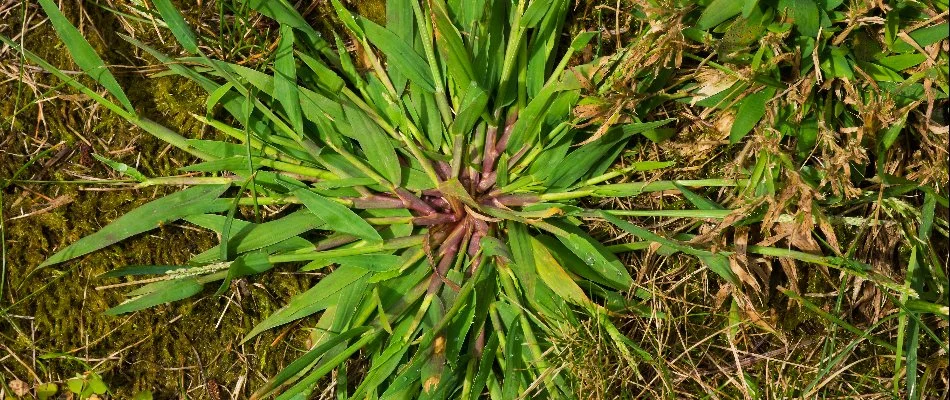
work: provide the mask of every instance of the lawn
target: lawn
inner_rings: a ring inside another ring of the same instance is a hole
[[[519,398],[946,398],[950,392],[948,365],[950,131],[948,127],[948,6],[946,1],[796,0],[392,0],[368,2],[41,0],[0,3],[0,207],[0,396],[7,398]]]

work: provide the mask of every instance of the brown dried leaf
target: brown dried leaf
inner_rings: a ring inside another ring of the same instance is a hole
[[[830,223],[827,216],[822,213],[817,208],[814,214],[818,222],[818,227],[824,235],[827,242],[834,252],[839,255],[841,254],[840,246],[833,227]]]
[[[30,393],[30,385],[22,380],[15,379],[7,383],[14,395],[18,397],[23,397]]]
[[[733,288],[731,284],[726,283],[722,285],[714,298],[714,309],[720,309],[724,303],[727,298],[732,294]]]
[[[751,301],[746,296],[735,293],[734,294],[733,298],[749,320],[754,324],[765,331],[770,333],[777,337],[783,344],[788,345],[787,339],[782,332],[775,328],[774,324],[756,310]]]
[[[756,293],[762,293],[761,287],[753,275],[748,272],[749,262],[747,253],[748,235],[749,227],[740,227],[735,230],[734,236],[735,240],[735,252],[729,256],[730,269],[739,277],[740,281],[751,287]]]
[[[582,146],[588,144],[597,140],[606,134],[609,128],[615,124],[618,120],[624,107],[624,102],[618,102],[613,108],[610,115],[591,137],[574,146]]]
[[[799,288],[799,281],[798,268],[795,260],[788,258],[779,258],[779,262],[787,278],[789,289],[797,294],[802,294]]]

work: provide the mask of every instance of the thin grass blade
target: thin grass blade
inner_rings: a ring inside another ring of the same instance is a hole
[[[82,35],[68,20],[52,0],[38,0],[40,4],[49,17],[51,23],[60,38],[67,48],[74,61],[85,73],[105,87],[125,108],[130,113],[135,114],[134,108],[123,90],[103,61],[89,43]]]

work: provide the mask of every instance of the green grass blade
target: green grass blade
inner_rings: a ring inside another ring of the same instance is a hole
[[[483,391],[488,381],[489,376],[492,372],[492,364],[496,356],[497,351],[499,347],[499,335],[490,335],[489,339],[485,346],[481,357],[478,363],[478,369],[472,384],[470,394],[470,399],[480,399]]]
[[[907,324],[906,356],[906,389],[907,399],[918,399],[922,397],[918,386],[918,376],[917,372],[918,366],[918,350],[920,346],[919,340],[920,332],[920,325],[917,319],[911,318]]]
[[[467,88],[471,81],[475,79],[475,74],[469,49],[465,46],[459,31],[450,19],[444,0],[430,0],[429,4],[434,22],[435,39],[444,58],[448,72],[447,77],[459,88]]]
[[[253,224],[238,220],[232,222],[238,230],[229,238],[229,246],[233,246],[233,253],[240,254],[261,249],[287,240],[314,229],[318,229],[325,226],[324,222],[306,210],[301,210],[281,218],[261,224]],[[197,215],[184,218],[189,222],[218,232],[222,232],[226,217],[219,215]],[[217,261],[223,261],[218,258],[221,250],[216,246],[192,258],[191,262],[198,263],[207,263]]]
[[[684,195],[688,201],[701,210],[718,210],[722,211],[725,209],[721,205],[705,197],[694,192],[686,187],[674,182],[674,184],[679,191]]]
[[[338,64],[338,58],[329,45],[313,27],[296,11],[294,7],[285,0],[242,0],[240,1],[248,5],[253,9],[273,19],[283,25],[289,25],[298,30],[304,33],[309,45],[319,52],[334,64]]]
[[[534,297],[537,274],[535,266],[534,253],[531,241],[532,239],[527,229],[527,226],[521,223],[511,222],[508,225],[508,243],[513,262],[508,265],[514,273],[525,294],[529,299]]]
[[[528,96],[535,96],[546,83],[547,74],[550,70],[550,57],[554,49],[562,41],[561,32],[564,22],[564,17],[568,9],[568,1],[562,0],[535,0],[529,5],[521,22],[524,28],[526,22],[530,23],[532,9],[540,5],[546,9],[542,19],[532,34],[530,43],[527,47],[528,53],[527,69],[525,73],[526,77],[526,88]]]
[[[532,28],[542,21],[545,15],[552,11],[551,2],[544,0],[533,0],[527,7],[520,22],[520,26],[524,28]]]
[[[153,275],[157,275],[164,274],[177,269],[188,268],[178,265],[130,265],[112,270],[97,276],[97,278],[112,278],[130,276]]]
[[[371,242],[382,242],[383,238],[379,234],[373,227],[358,215],[346,207],[325,197],[306,189],[298,189],[293,192],[309,211],[319,218],[324,221],[326,228],[338,232],[348,233]]]
[[[370,327],[356,327],[335,335],[310,350],[283,369],[254,394],[253,398],[264,398],[276,389],[290,381],[295,377],[303,373],[332,348],[370,330]]]
[[[406,334],[406,330],[411,324],[411,320],[405,319],[398,328],[394,330],[390,341],[385,349],[384,349],[373,359],[372,366],[361,383],[354,392],[352,398],[359,398],[367,392],[375,389],[382,385],[396,370],[401,360],[409,350],[409,344],[400,339]]]
[[[291,298],[287,305],[276,311],[257,325],[242,339],[242,344],[266,330],[289,323],[313,314],[336,304],[340,293],[350,285],[364,277],[368,272],[362,269],[354,267],[341,267],[323,278],[315,285],[305,292]]]
[[[254,252],[245,254],[238,257],[231,263],[228,269],[227,274],[223,281],[221,289],[215,294],[220,295],[226,288],[230,287],[230,282],[235,279],[246,276],[260,274],[273,268],[274,264],[270,263],[266,252]]]
[[[550,223],[558,229],[553,232],[559,241],[613,287],[631,288],[633,279],[621,261],[602,244],[585,233],[578,227],[562,221],[557,221]]]
[[[386,0],[386,29],[395,34],[397,38],[406,43],[414,44],[418,33],[415,26],[414,13],[411,2],[416,0]],[[401,96],[406,87],[406,83],[409,79],[399,71],[395,70],[389,72],[392,81],[397,90],[397,94]],[[412,46],[418,53],[418,46]]]
[[[134,108],[123,90],[98,54],[78,30],[67,19],[52,0],[39,0],[40,4],[49,17],[50,21],[56,32],[65,45],[76,64],[88,75],[108,90],[125,108],[130,113],[135,114]]]
[[[411,42],[407,42],[395,33],[361,16],[359,22],[365,32],[367,39],[381,51],[386,57],[388,64],[403,74],[412,82],[427,92],[434,92],[434,83],[428,62],[410,46]]]
[[[0,41],[22,54],[32,62],[37,64],[46,71],[55,76],[68,85],[78,90],[101,105],[118,114],[128,119],[134,118],[133,114],[120,106],[100,95],[100,94],[79,82],[74,78],[67,75],[62,71],[34,53],[21,47],[19,43],[12,40],[5,36],[0,35]]]
[[[331,4],[339,19],[343,26],[347,28],[356,38],[360,43],[364,40],[366,35],[361,26],[356,23],[356,16],[351,13],[339,0],[331,0]]]
[[[394,147],[389,138],[381,128],[360,110],[346,107],[344,112],[353,129],[347,134],[355,138],[359,143],[367,160],[371,160],[374,167],[386,180],[393,184],[398,184],[402,181],[400,165]]]
[[[316,76],[317,84],[328,92],[333,93],[340,92],[345,86],[345,81],[334,71],[319,60],[303,52],[298,52],[297,55],[310,69]]]
[[[870,334],[870,330],[866,331],[860,329],[836,316],[829,313],[805,298],[790,290],[782,290],[783,293],[791,299],[796,300],[806,308],[820,317],[841,327],[856,335],[888,350],[892,352],[896,352],[896,348],[891,344],[877,337]],[[880,324],[883,320],[876,323]]]
[[[203,284],[198,281],[195,277],[188,277],[179,279],[158,282],[152,286],[148,292],[137,296],[109,309],[104,313],[107,315],[118,315],[136,311],[150,307],[187,298],[201,292],[203,288]]]
[[[735,0],[715,0],[705,8],[697,23],[697,27],[702,30],[706,30],[716,26],[725,21],[741,13],[744,5],[743,1]]]
[[[302,135],[304,131],[303,124],[303,119],[297,82],[296,64],[293,51],[294,45],[294,36],[293,29],[288,25],[282,25],[280,29],[281,35],[275,56],[274,67],[274,94],[286,112],[291,125],[295,131]]]
[[[364,254],[360,255],[346,256],[333,259],[338,265],[348,265],[357,267],[374,272],[386,272],[395,270],[403,266],[403,258],[399,256],[383,254]]]
[[[662,237],[656,234],[610,214],[606,212],[601,212],[600,215],[609,222],[621,229],[639,238],[657,243],[699,258],[713,271],[734,285],[739,285],[738,279],[731,270],[728,259],[723,254],[718,254],[703,250],[696,249],[690,246],[668,239]]]
[[[383,331],[372,331],[367,333],[353,344],[341,351],[325,362],[321,363],[319,367],[298,383],[276,398],[278,400],[293,400],[306,398],[312,387],[324,376],[352,356],[352,355],[380,337]]]
[[[744,18],[748,18],[753,11],[755,10],[760,0],[744,0],[743,3],[742,14]]]
[[[161,15],[163,20],[181,45],[189,54],[198,54],[199,51],[195,34],[188,26],[181,14],[169,0],[152,0],[153,3]]]
[[[157,228],[162,224],[172,222],[190,215],[223,211],[228,205],[216,200],[225,191],[228,185],[199,185],[170,195],[143,205],[125,214],[97,232],[85,237],[56,253],[41,264],[40,268],[67,261],[103,248],[135,235]]]
[[[613,289],[617,291],[625,291],[629,289],[628,282],[616,279],[607,279],[583,260],[556,238],[550,235],[540,235],[535,237],[544,244],[547,249],[562,266],[570,273],[590,281]],[[605,248],[615,254],[609,247]],[[589,284],[587,288],[593,288]]]
[[[820,11],[816,0],[791,0],[789,6],[790,12],[800,33],[804,36],[811,38],[815,38],[818,34],[820,25]]]
[[[680,185],[686,187],[731,187],[736,186],[740,183],[736,180],[726,179],[703,179],[699,180],[656,181],[652,182],[635,182],[595,186],[592,190],[593,196],[602,197],[613,197],[636,196],[644,193],[677,189],[675,185]]]
[[[767,88],[750,95],[744,99],[739,103],[738,110],[730,132],[730,143],[734,144],[737,143],[751,131],[765,115],[767,103],[777,91],[773,88]]]
[[[925,48],[930,45],[946,39],[950,36],[950,24],[944,22],[942,23],[917,29],[907,35],[916,42],[921,48]],[[917,50],[912,45],[903,40],[898,40],[892,45],[892,50],[896,52],[909,52]]]
[[[478,121],[480,116],[485,112],[489,100],[488,93],[483,90],[473,81],[466,90],[456,115],[455,119],[450,128],[451,135],[468,135],[471,131]]]
[[[533,237],[531,240],[538,277],[559,296],[571,303],[584,307],[585,309],[592,310],[597,307],[577,284],[571,278],[560,264],[554,258],[545,245]]]
[[[822,380],[831,370],[849,357],[854,355],[854,350],[862,341],[870,339],[874,343],[874,337],[870,336],[870,332],[876,329],[881,325],[896,316],[893,314],[883,318],[869,327],[865,332],[853,327],[854,331],[859,337],[853,340],[847,345],[827,360],[810,383],[801,390],[803,394],[802,398],[815,398],[815,391],[819,389],[817,387]],[[818,308],[814,305],[798,296],[798,298],[803,300],[803,303]],[[791,291],[785,291],[787,294]]]
[[[523,389],[524,380],[522,376],[525,363],[523,351],[524,345],[522,331],[520,327],[521,319],[516,318],[507,330],[506,345],[504,349],[504,357],[505,363],[503,387],[502,388],[503,397],[507,399],[515,399],[520,395]]]
[[[570,152],[555,168],[546,181],[547,186],[551,188],[565,188],[570,187],[586,175],[599,163],[603,162],[607,156],[629,140],[632,134],[624,134],[619,130],[613,129],[599,140],[582,146]]]
[[[734,210],[726,209],[680,209],[658,210],[630,210],[590,209],[585,211],[582,215],[587,216],[591,216],[598,212],[606,212],[616,216],[660,217],[683,218],[712,219],[723,219],[730,215]]]
[[[107,165],[118,172],[131,178],[139,182],[145,182],[148,178],[136,169],[126,164],[118,162],[93,153],[93,157]]]

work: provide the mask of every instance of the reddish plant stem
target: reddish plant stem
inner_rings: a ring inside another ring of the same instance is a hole
[[[440,257],[440,260],[436,267],[435,272],[430,281],[430,285],[428,289],[428,294],[436,294],[444,282],[446,274],[455,259],[464,238],[469,230],[470,224],[468,220],[465,220],[455,226],[455,227],[439,248],[437,253]]]
[[[450,204],[445,199],[440,197],[427,199],[428,203],[440,211],[447,213],[452,212]]]
[[[457,217],[461,220],[465,216],[465,212],[463,204],[455,197],[448,197],[444,198],[448,203],[450,210],[455,213]]]
[[[437,245],[443,242],[450,232],[447,228],[448,225],[437,225],[430,228],[423,241],[423,249],[430,264],[435,264],[436,256],[433,250],[433,245]]]
[[[483,193],[494,186],[496,182],[497,176],[497,171],[492,171],[488,173],[484,173],[476,188],[477,193]]]
[[[526,144],[515,154],[513,155],[509,161],[509,166],[517,164],[518,161],[520,161],[520,158],[524,156],[529,148]]]
[[[467,253],[472,260],[472,263],[468,272],[468,276],[473,276],[482,262],[480,257],[476,258],[481,248],[480,240],[488,234],[489,226],[485,221],[473,218],[473,225],[474,223],[473,233],[468,248]]]
[[[493,126],[487,129],[485,142],[483,151],[482,172],[484,175],[493,171],[498,154],[496,147],[497,143],[497,127]]]
[[[457,222],[458,218],[454,214],[440,213],[435,213],[429,215],[413,218],[413,225],[428,226],[445,224]]]
[[[477,190],[484,176],[478,171],[473,168],[468,168],[470,172],[471,177],[470,181],[467,186],[469,193],[474,193],[472,194],[478,193]]]
[[[474,344],[475,359],[480,359],[483,352],[485,346],[486,332],[486,326],[482,325],[480,329],[479,333]]]
[[[505,128],[503,132],[496,145],[496,153],[501,154],[499,153],[504,152],[507,147],[511,135],[516,122],[518,118],[518,112],[513,112],[509,117],[505,124]]]
[[[345,200],[351,201],[354,208],[361,209],[403,209],[407,207],[404,204],[400,199],[378,195],[368,195],[370,196],[359,198],[346,198]]]
[[[435,161],[432,165],[440,179],[444,181],[449,179],[451,175],[451,166],[447,163],[443,161]]]
[[[477,148],[473,142],[471,148],[469,151],[469,156],[467,166],[464,168],[467,168],[472,178],[473,184],[477,184],[481,178],[481,168],[473,167],[477,165],[481,165],[483,157],[483,153],[481,149]]]
[[[417,211],[427,215],[436,213],[436,210],[432,208],[429,204],[421,200],[421,199],[410,192],[402,188],[396,188],[395,191],[405,207],[411,210]]]
[[[465,167],[463,167],[460,174],[459,181],[463,186],[469,193],[473,192],[474,180],[472,174],[471,175],[472,169]]]
[[[471,225],[470,219],[465,219],[454,227],[440,247],[438,253],[439,256],[443,256],[457,253],[463,238],[466,236]]]

